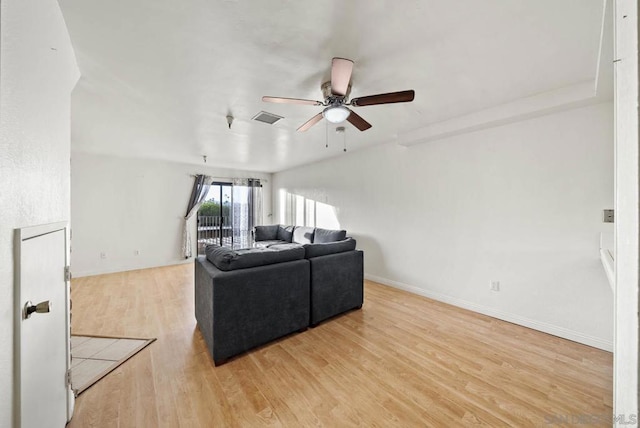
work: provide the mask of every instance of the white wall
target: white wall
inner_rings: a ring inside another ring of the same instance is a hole
[[[274,174],[274,218],[280,222],[287,219],[282,200],[289,193],[332,206],[338,223],[359,241],[357,246],[365,251],[365,273],[368,278],[605,349],[612,349],[613,321],[613,296],[599,259],[599,232],[613,230],[611,225],[602,223],[602,209],[613,207],[613,108],[610,102],[417,145],[407,148],[390,143],[311,165]],[[490,280],[500,281],[501,292],[489,291]]]
[[[14,228],[69,220],[69,155],[70,93],[78,78],[78,73],[72,48],[64,21],[56,0],[3,0],[0,4],[0,184],[0,302],[0,418],[0,427],[12,426],[13,348],[14,295],[13,244]]]
[[[161,161],[128,158],[73,152],[71,164],[71,222],[72,272],[75,277],[182,263],[186,261],[181,255],[183,220],[193,184],[193,174],[204,174],[218,178],[251,177],[263,179],[263,191],[265,222],[270,222],[271,204],[271,174],[228,170]],[[106,253],[106,259],[101,258],[101,252]],[[195,231],[195,216],[192,225]],[[195,235],[193,241],[195,255]],[[141,254],[135,255],[137,249]]]
[[[639,157],[639,134],[638,37],[638,4],[636,0],[617,0],[615,4],[615,58],[619,60],[615,66],[616,130],[616,279],[614,386],[614,414],[629,417],[638,414],[638,349],[639,319],[638,315],[639,279]],[[625,426],[621,420],[615,426]]]

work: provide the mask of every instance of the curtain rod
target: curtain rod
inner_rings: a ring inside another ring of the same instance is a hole
[[[268,182],[268,179],[264,178],[246,177],[213,177],[211,178],[232,179],[245,179],[249,180],[250,179],[255,180],[259,180],[264,182]],[[205,174],[190,174],[190,177],[194,178],[198,176],[199,175],[207,175]]]

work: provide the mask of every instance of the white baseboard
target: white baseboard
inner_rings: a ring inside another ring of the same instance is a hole
[[[194,257],[182,261],[178,260],[172,261],[162,264],[156,264],[132,266],[132,265],[117,266],[103,269],[87,270],[80,270],[78,271],[74,270],[72,261],[71,268],[72,278],[79,278],[83,277],[107,274],[123,272],[160,267],[182,264],[189,263],[193,263]]]
[[[427,290],[414,286],[365,273],[365,279],[413,293],[428,298],[489,316],[556,336],[590,346],[610,352],[613,352],[613,343],[609,341],[559,326],[535,320],[481,305],[461,299],[440,293]]]

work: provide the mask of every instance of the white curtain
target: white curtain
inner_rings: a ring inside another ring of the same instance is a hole
[[[232,216],[233,222],[233,244],[234,248],[245,248],[253,246],[252,232],[254,226],[262,224],[262,188],[259,179],[234,179],[232,183],[233,185],[233,212]]]
[[[191,232],[189,226],[189,220],[198,210],[208,193],[213,178],[203,175],[196,175],[188,205],[184,219],[183,239],[182,250],[182,255],[186,258],[192,257],[192,245]]]

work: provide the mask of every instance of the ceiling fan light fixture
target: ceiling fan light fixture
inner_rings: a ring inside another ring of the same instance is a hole
[[[348,118],[350,114],[350,110],[343,106],[329,106],[323,110],[323,115],[326,120],[332,123],[340,123],[344,121]]]

